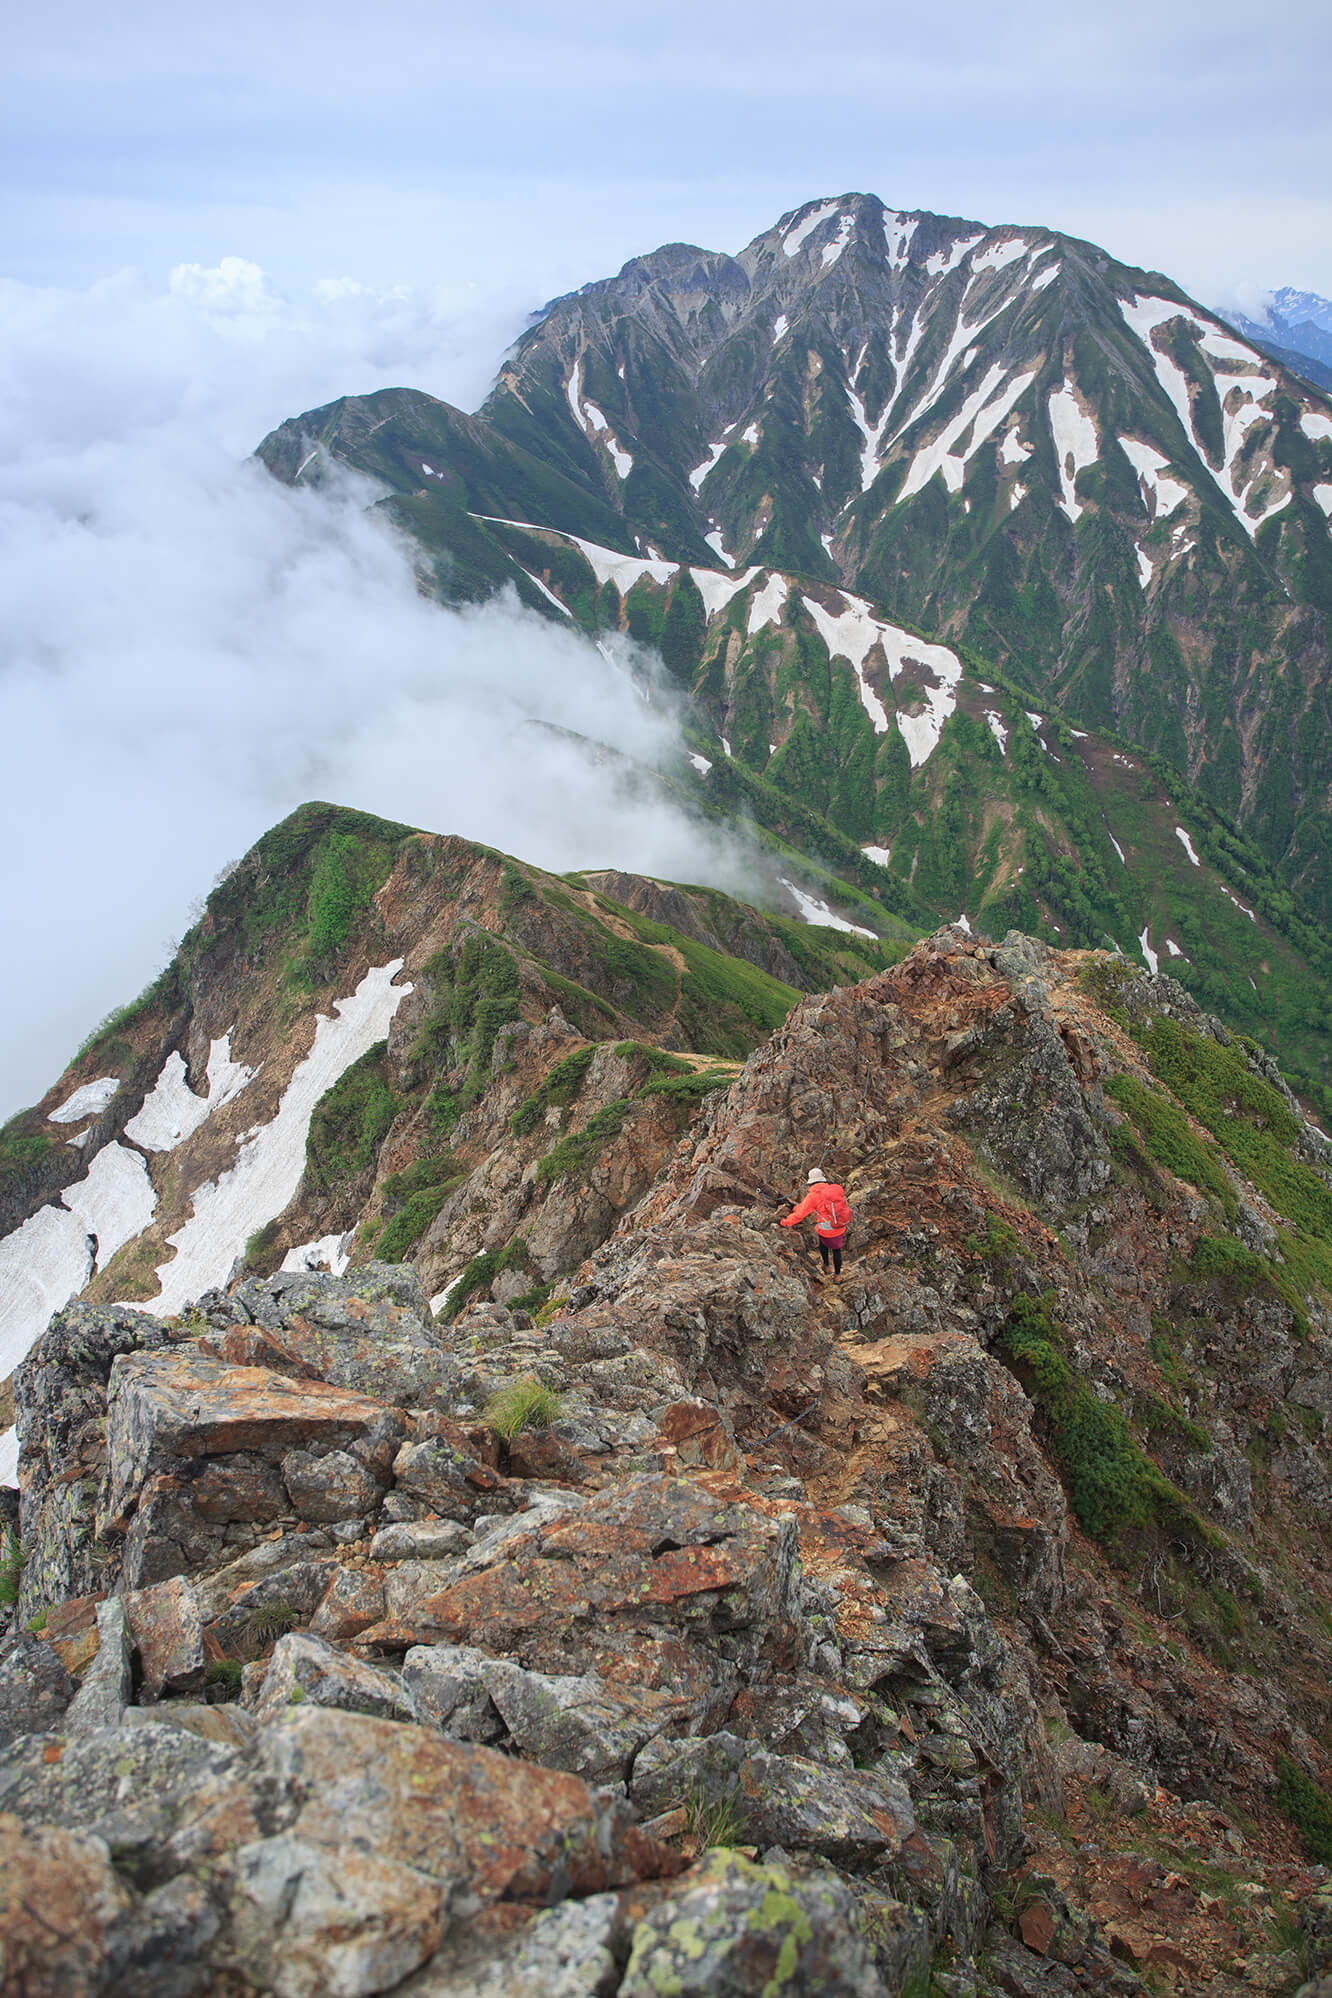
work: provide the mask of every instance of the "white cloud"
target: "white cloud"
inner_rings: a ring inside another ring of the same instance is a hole
[[[10,978],[0,1030],[0,1115],[42,1092],[98,1017],[146,983],[216,871],[298,801],[320,796],[439,830],[461,832],[560,868],[603,861],[716,880],[727,864],[677,814],[624,806],[613,762],[594,775],[573,744],[530,725],[533,715],[651,761],[675,742],[672,720],[579,635],[506,604],[449,614],[417,595],[410,549],[364,508],[368,493],[351,479],[322,494],[288,490],[239,452],[279,417],[343,389],[429,375],[438,391],[478,375],[478,339],[491,359],[503,347],[491,324],[443,319],[426,300],[337,285],[324,303],[275,299],[256,267],[234,259],[210,271],[184,265],[164,293],[126,277],[78,296],[0,287],[0,837],[6,858],[0,908]]]

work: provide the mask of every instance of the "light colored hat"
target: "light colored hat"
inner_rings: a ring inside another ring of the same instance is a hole
[[[820,1168],[814,1167],[808,1172],[807,1179],[807,1184],[811,1185],[816,1183],[825,1182],[826,1176]]]

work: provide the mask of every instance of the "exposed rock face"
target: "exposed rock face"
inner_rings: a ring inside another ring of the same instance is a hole
[[[1109,1018],[1091,1000],[1076,957],[933,938],[892,971],[806,1002],[699,1111],[654,1181],[538,1318],[480,1294],[449,1324],[435,1318],[410,1267],[243,1281],[173,1326],[109,1307],[59,1313],[19,1380],[25,1556],[19,1617],[0,1649],[0,1961],[16,1991],[445,1995],[841,1992],[891,1998],[934,1969],[945,1992],[1133,1991],[1138,1966],[1201,1993],[1236,1940],[1274,1993],[1285,1974],[1263,1911],[1308,1909],[1309,1961],[1326,1945],[1313,1887],[1272,1804],[1279,1757],[1316,1785],[1328,1719],[1327,1631],[1300,1604],[1325,1571],[1327,1460],[1317,1412],[1332,1405],[1329,1330],[1318,1294],[1291,1288],[1303,1237],[1182,1107],[1169,1130],[1185,1180],[1142,1148],[1118,1076],[1174,1105],[1146,1064],[1159,1018],[1224,1047],[1168,979],[1130,981]],[[776,1220],[817,1159],[851,1194],[854,1231],[840,1287]],[[489,1396],[533,1381],[558,1396],[553,1425],[506,1434]],[[1316,1137],[1298,1137],[1303,1190],[1329,1183]],[[1225,1903],[1210,1886],[1219,1842],[1246,1883]],[[49,1984],[35,1970],[37,1910],[49,1910]],[[1153,1839],[1170,1843],[1174,1873],[1143,1857]]]

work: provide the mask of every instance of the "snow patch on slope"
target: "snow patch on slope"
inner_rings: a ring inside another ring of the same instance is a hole
[[[607,418],[597,405],[584,399],[582,393],[582,356],[576,360],[566,388],[566,394],[575,420],[588,438],[599,437],[609,452],[621,481],[626,478],[634,462],[631,454],[621,446]]]
[[[778,877],[795,902],[803,920],[847,933],[861,935],[877,941],[877,933],[870,929],[856,925],[835,914],[828,905],[805,893],[786,877]]]
[[[62,1193],[62,1205],[46,1205],[0,1242],[0,1379],[10,1374],[44,1330],[51,1315],[84,1288],[94,1270],[103,1268],[120,1247],[149,1224],[157,1199],[142,1156],[114,1142],[99,1151],[85,1177]]]
[[[344,1246],[351,1240],[351,1231],[340,1235],[329,1235],[318,1240],[296,1246],[289,1250],[280,1267],[282,1272],[293,1272],[327,1270],[336,1277],[344,1274],[351,1256]]]
[[[726,441],[723,439],[710,447],[708,454],[703,461],[688,473],[688,480],[695,493],[699,492],[703,483],[726,449]]]
[[[956,493],[962,486],[966,466],[972,455],[1010,413],[1014,405],[1035,378],[1036,370],[1014,376],[1005,385],[1002,366],[992,363],[980,385],[935,439],[917,452],[894,504],[900,503],[922,489],[935,472],[941,470],[948,490]],[[967,438],[962,452],[955,452],[953,446]]]
[[[897,271],[907,264],[909,247],[918,227],[918,220],[899,214],[885,212],[884,225],[887,257],[890,268]]]
[[[1075,523],[1084,509],[1074,496],[1078,472],[1097,461],[1100,452],[1094,423],[1079,401],[1072,380],[1066,377],[1061,389],[1054,391],[1049,398],[1049,416],[1062,492],[1059,504],[1071,522]]]
[[[793,227],[783,239],[782,247],[786,258],[792,258],[796,255],[808,236],[823,222],[840,209],[839,200],[830,200],[821,204]]]
[[[802,600],[831,656],[844,656],[849,660],[855,673],[860,699],[876,734],[888,733],[890,721],[881,701],[865,679],[863,668],[867,655],[891,628],[876,620],[862,599],[843,597],[846,608],[839,614],[829,612],[812,597],[805,596]]]
[[[185,1061],[178,1051],[169,1054],[155,1085],[137,1113],[125,1126],[125,1135],[149,1151],[170,1151],[199,1128],[211,1113],[233,1098],[252,1080],[256,1071],[230,1060],[230,1033],[211,1042],[207,1072],[208,1092],[202,1097],[188,1088]]]
[[[1201,866],[1200,860],[1195,850],[1189,834],[1186,829],[1178,825],[1174,828],[1176,836],[1181,842],[1192,865],[1196,868]]]
[[[784,576],[774,573],[769,575],[768,581],[756,595],[750,605],[747,624],[747,634],[751,637],[767,625],[780,622],[781,612],[788,593],[788,583]]]
[[[1145,961],[1151,974],[1156,974],[1159,967],[1159,961],[1158,954],[1151,948],[1149,940],[1149,926],[1145,926],[1138,940]]]
[[[1166,519],[1188,496],[1188,488],[1173,479],[1163,476],[1169,462],[1160,452],[1139,440],[1121,435],[1118,440],[1138,476],[1143,491],[1144,503],[1154,520]]]
[[[941,277],[955,269],[975,245],[983,240],[983,234],[979,233],[970,237],[957,239],[947,250],[938,251],[926,259],[925,267],[931,276]]]
[[[304,1167],[306,1142],[311,1115],[321,1096],[377,1041],[385,1038],[394,1014],[413,986],[392,984],[404,961],[398,957],[385,966],[369,970],[352,995],[334,1003],[333,1015],[318,1015],[314,1043],[308,1055],[296,1066],[273,1119],[241,1141],[233,1167],[194,1192],[192,1217],[169,1240],[177,1256],[157,1269],[161,1293],[144,1307],[158,1313],[177,1312],[201,1292],[224,1281],[234,1259],[252,1234],[282,1213],[295,1194]]]
[[[1304,411],[1300,420],[1303,431],[1312,441],[1332,441],[1332,418],[1318,412]]]
[[[561,600],[542,579],[526,569],[520,570],[543,596],[566,617],[572,619],[573,614]]]
[[[1173,301],[1138,294],[1132,301],[1119,300],[1122,315],[1149,353],[1161,385],[1170,398],[1193,445],[1247,533],[1253,538],[1261,526],[1290,503],[1293,496],[1290,486],[1257,516],[1247,509],[1256,481],[1244,481],[1239,464],[1247,430],[1258,421],[1272,421],[1271,413],[1261,404],[1278,389],[1277,381],[1261,373],[1242,377],[1212,372],[1223,420],[1222,470],[1213,470],[1193,422],[1187,378],[1170,356],[1158,350],[1151,338],[1157,327],[1179,317],[1185,320],[1205,351],[1216,353],[1220,345],[1235,346],[1202,324],[1188,308]],[[1238,349],[1239,359],[1253,359],[1245,349]]]
[[[832,242],[823,248],[821,262],[825,269],[839,260],[851,236],[855,223],[854,212],[844,212],[840,218],[838,231]]]
[[[99,1114],[116,1094],[120,1085],[117,1077],[109,1076],[95,1079],[75,1090],[62,1105],[49,1115],[48,1121],[60,1124],[72,1123],[84,1117]]]
[[[707,616],[710,620],[726,607],[735,595],[749,586],[761,572],[752,568],[733,575],[723,575],[718,572],[694,567],[689,572],[702,598]]]
[[[847,394],[853,417],[864,439],[861,457],[861,477],[862,491],[868,491],[878,473],[880,448],[891,410],[891,402],[885,406],[876,424],[871,424],[867,416],[864,403],[852,388],[848,385]]]
[[[1025,239],[1019,237],[1000,244],[995,244],[972,258],[972,273],[1001,269],[1025,255],[1029,249]]]

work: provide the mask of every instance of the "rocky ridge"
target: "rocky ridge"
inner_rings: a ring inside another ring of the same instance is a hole
[[[620,1048],[584,1039],[556,1006],[518,1037],[514,1071],[490,1062],[456,1128],[486,1158],[398,1263],[243,1275],[171,1317],[86,1301],[60,1311],[17,1377],[23,1566],[0,1671],[0,1949],[16,1991],[609,1994],[811,1992],[1288,1991],[1327,1961],[1327,1873],[1311,1863],[1328,1806],[1327,1418],[1332,1415],[1328,1154],[1265,1056],[1201,1013],[1179,984],[1113,959],[944,931],[872,977],[809,997],[696,1099],[647,1172],[631,1120],[603,1119],[544,1207],[617,1185],[624,1193],[536,1265],[546,1281],[520,1294],[512,1258],[542,1160],[595,1122],[579,1091]],[[824,1285],[801,1243],[774,1223],[817,1158],[852,1196],[852,1252],[840,1286]],[[432,1311],[426,1286],[459,1265],[469,1283]]]

